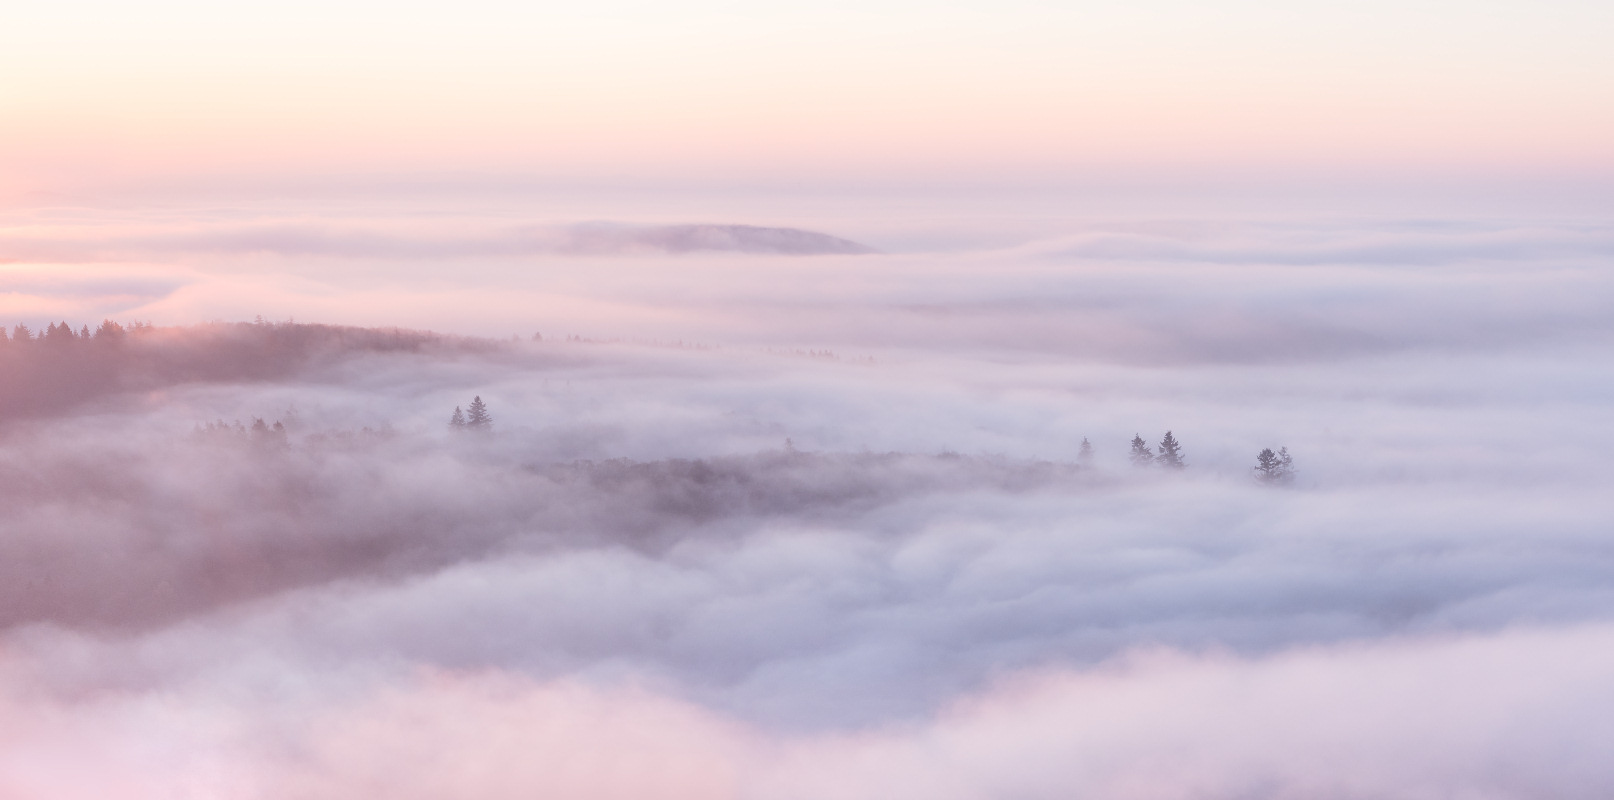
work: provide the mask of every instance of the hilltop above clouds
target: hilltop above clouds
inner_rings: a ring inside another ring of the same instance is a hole
[[[641,224],[601,221],[571,224],[483,225],[464,226],[427,220],[388,220],[381,224],[361,220],[313,221],[299,219],[216,220],[206,223],[165,224],[146,220],[132,226],[113,217],[92,226],[45,224],[36,219],[0,226],[0,262],[63,259],[121,259],[216,254],[351,258],[435,259],[465,257],[681,255],[700,253],[733,253],[794,256],[873,254],[873,247],[825,233],[795,228],[732,224]]]
[[[611,254],[644,250],[664,253],[729,252],[786,255],[843,255],[876,253],[875,249],[859,243],[827,234],[806,230],[745,225],[685,225],[639,226],[604,223],[591,223],[564,228],[557,252],[587,254],[594,253]]]

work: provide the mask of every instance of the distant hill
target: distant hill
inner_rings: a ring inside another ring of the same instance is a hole
[[[0,260],[150,257],[154,254],[193,253],[272,253],[285,256],[314,255],[318,256],[425,259],[472,256],[671,254],[714,252],[811,256],[875,253],[879,251],[860,243],[819,232],[791,228],[705,224],[647,225],[603,221],[564,225],[538,224],[483,231],[407,231],[331,225],[271,224],[220,227],[129,236],[52,238],[0,230]]]
[[[639,251],[682,253],[708,251],[795,255],[866,254],[878,251],[860,243],[818,232],[789,228],[778,228],[741,225],[700,225],[636,226],[611,223],[589,223],[567,227],[565,236],[555,249],[564,252],[582,254],[602,254]]]

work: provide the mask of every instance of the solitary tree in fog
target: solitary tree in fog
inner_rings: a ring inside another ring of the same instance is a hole
[[[1134,467],[1142,468],[1150,466],[1153,462],[1154,456],[1150,448],[1140,435],[1136,434],[1131,444],[1130,460]]]
[[[1186,467],[1181,455],[1180,444],[1174,437],[1171,431],[1167,431],[1159,445],[1159,451],[1155,458],[1155,463],[1165,468],[1180,470]]]
[[[1079,464],[1083,466],[1091,466],[1094,459],[1093,448],[1085,435],[1081,443],[1077,459]]]
[[[493,420],[480,396],[476,396],[470,405],[466,417],[466,425],[468,429],[477,430],[487,430],[491,428]]]
[[[456,406],[449,422],[450,430],[459,431],[464,430],[467,424],[465,416],[461,408]]]

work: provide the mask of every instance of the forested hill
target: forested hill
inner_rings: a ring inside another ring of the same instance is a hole
[[[426,332],[288,323],[213,323],[183,327],[125,326],[107,320],[92,332],[86,325],[77,332],[62,322],[36,334],[19,325],[8,334],[0,329],[0,420],[52,414],[80,403],[118,392],[148,390],[187,382],[261,380],[283,378],[318,362],[363,353],[418,351],[426,349],[489,347],[491,343],[442,336]]]

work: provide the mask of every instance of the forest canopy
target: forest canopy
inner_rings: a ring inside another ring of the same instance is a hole
[[[286,322],[212,323],[179,327],[159,327],[137,322],[126,325],[106,319],[93,331],[85,324],[76,331],[67,322],[53,323],[37,333],[20,323],[8,332],[0,330],[0,420],[57,413],[77,404],[113,394],[202,381],[257,381],[281,379],[308,367],[358,354],[453,349],[477,350],[495,347],[493,342],[392,328],[367,328]]]

